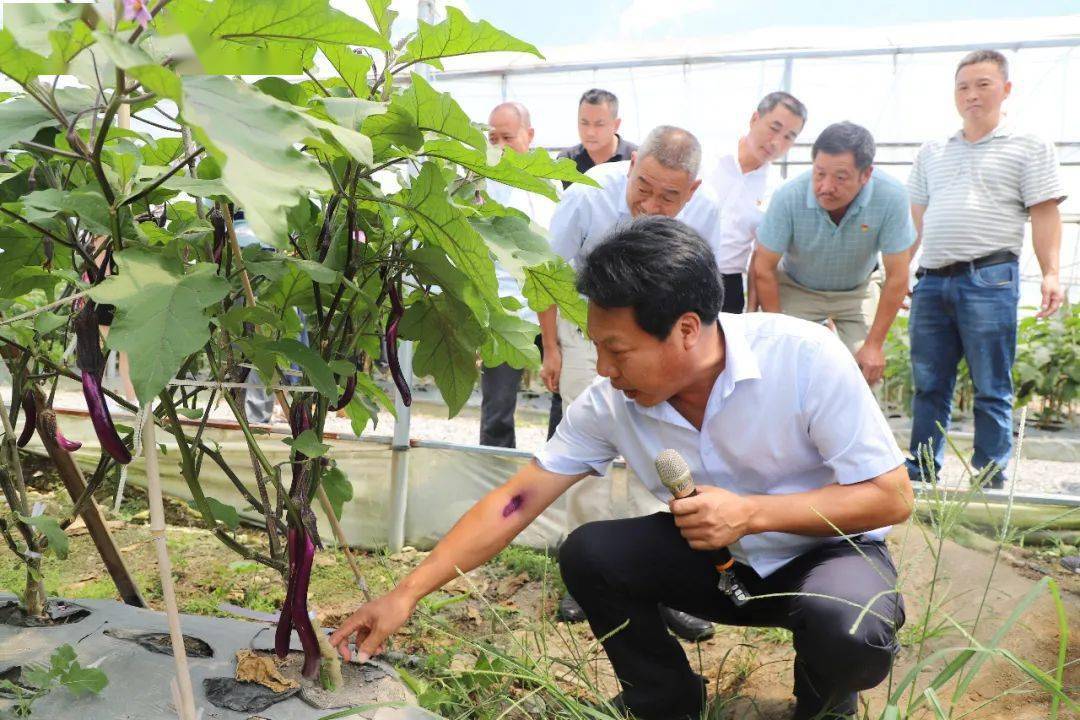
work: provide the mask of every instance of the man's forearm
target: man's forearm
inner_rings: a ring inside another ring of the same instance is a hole
[[[542,343],[545,349],[556,347],[558,346],[558,339],[557,324],[558,314],[557,305],[553,305],[545,310],[538,313],[538,319],[541,332],[541,337]]]
[[[775,269],[766,269],[760,270],[754,269],[755,289],[758,303],[762,310],[766,312],[778,313],[782,311],[779,293],[779,284]]]
[[[909,518],[914,502],[910,484],[904,466],[899,467],[872,480],[848,485],[834,484],[807,492],[784,495],[765,495],[752,497],[754,509],[749,521],[749,533],[780,532],[811,536],[835,536],[838,528],[843,534],[854,534],[901,522]]]
[[[563,492],[580,478],[555,475],[542,470],[534,463],[526,467],[505,484],[490,492],[464,514],[421,564],[399,583],[394,592],[404,593],[414,605],[422,598],[456,577],[459,571],[467,572],[487,561],[505,547]]]
[[[1060,270],[1061,223],[1059,211],[1055,203],[1053,207],[1038,211],[1033,211],[1031,216],[1033,248],[1043,275],[1058,275]]]
[[[880,347],[884,344],[891,326],[907,294],[908,278],[905,266],[905,273],[893,276],[887,274],[872,324],[865,341],[867,343]]]

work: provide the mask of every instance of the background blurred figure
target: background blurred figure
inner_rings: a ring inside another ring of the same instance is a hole
[[[619,105],[617,97],[609,91],[594,88],[587,91],[580,97],[578,109],[578,132],[581,143],[559,153],[558,158],[567,157],[575,161],[579,172],[584,173],[596,165],[611,162],[628,161],[632,152],[638,149],[636,145],[623,139],[618,133],[621,121],[618,115]],[[564,189],[571,183],[563,181]]]

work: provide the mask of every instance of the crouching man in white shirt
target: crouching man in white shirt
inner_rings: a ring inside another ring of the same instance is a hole
[[[406,621],[422,597],[494,556],[559,496],[586,475],[603,473],[619,454],[659,498],[671,499],[655,471],[654,460],[663,449],[675,449],[686,459],[700,494],[669,503],[670,511],[643,517],[587,523],[573,532],[560,550],[563,577],[602,642],[624,690],[615,701],[639,719],[697,718],[703,706],[704,680],[692,671],[682,647],[665,629],[658,603],[725,624],[788,627],[794,634],[796,719],[854,717],[858,691],[875,687],[890,670],[904,613],[893,564],[883,540],[889,525],[907,520],[914,502],[900,453],[887,424],[850,353],[831,331],[806,321],[774,314],[719,315],[723,292],[712,250],[690,227],[667,217],[644,217],[616,229],[578,267],[578,289],[589,299],[588,330],[598,350],[597,379],[568,407],[556,433],[530,464],[471,508],[418,567],[390,593],[360,607],[330,639],[347,658],[352,635],[360,658],[368,658]],[[751,599],[740,605],[721,588],[709,551],[727,547],[735,559],[734,574]]]

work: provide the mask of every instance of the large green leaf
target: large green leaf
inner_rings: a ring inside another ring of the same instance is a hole
[[[279,354],[300,366],[307,374],[313,385],[319,392],[333,402],[339,397],[340,391],[334,378],[333,372],[324,359],[313,349],[294,339],[284,339],[264,344],[265,349]]]
[[[1,225],[0,230],[0,298],[14,297],[20,294],[15,286],[17,279],[16,273],[24,268],[39,267],[44,263],[45,259],[40,235],[22,225]]]
[[[32,140],[39,130],[59,124],[57,120],[36,101],[28,96],[24,95],[0,104],[0,151],[6,150],[20,141]],[[85,88],[63,88],[56,92],[57,103],[66,114],[73,115],[94,105],[96,101],[94,92]],[[2,44],[2,31],[0,31],[0,44]]]
[[[450,262],[444,251],[433,245],[423,245],[409,252],[408,258],[418,279],[425,284],[435,285],[462,302],[472,310],[478,322],[483,325],[487,325],[490,315],[490,307],[467,277]]]
[[[445,182],[437,166],[430,162],[424,164],[419,175],[413,182],[412,186],[403,192],[405,198],[404,209],[415,224],[424,239],[441,247],[457,268],[467,276],[483,296],[494,304],[498,303],[497,284],[493,263],[486,244],[477,232],[469,223],[460,209],[453,205],[448,197]]]
[[[287,245],[286,211],[306,199],[311,191],[328,192],[331,188],[330,179],[315,161],[294,147],[313,134],[308,119],[296,110],[241,82],[222,77],[184,77],[183,114],[186,120],[195,126],[209,150],[222,166],[222,178],[232,197],[243,209],[256,235],[262,242],[282,247]]]
[[[525,268],[526,279],[523,288],[523,293],[533,311],[542,312],[557,303],[560,314],[582,329],[586,330],[587,318],[587,306],[585,301],[575,288],[575,277],[573,269],[561,259],[541,266]]]
[[[350,48],[344,45],[321,45],[320,49],[338,74],[357,98],[367,98],[370,94],[368,83],[368,74],[371,70],[373,64],[371,58],[366,55],[358,55]]]
[[[340,520],[344,503],[352,499],[353,495],[353,487],[345,474],[336,466],[325,471],[321,477],[321,482],[336,517]]]
[[[486,21],[471,22],[458,8],[447,6],[447,19],[434,25],[420,21],[417,35],[407,44],[405,54],[401,57],[401,62],[424,62],[440,68],[439,58],[478,53],[507,51],[524,52],[543,58],[539,50],[531,44],[520,40],[496,28]]]
[[[78,218],[82,226],[96,235],[108,235],[112,232],[109,206],[99,191],[83,189],[66,192],[51,188],[30,193],[23,198],[24,213],[28,219],[35,220],[46,217],[51,217],[59,213]]]
[[[7,28],[1,28],[0,33],[0,74],[5,75],[21,85],[24,85],[41,73],[46,65],[46,58],[23,48],[17,43],[14,35]],[[4,124],[0,123],[0,128]]]
[[[595,187],[599,187],[598,183],[592,178],[579,172],[574,162],[568,158],[555,159],[545,150],[541,148],[536,148],[525,154],[520,154],[507,147],[504,152],[502,162],[520,170],[532,176],[555,180],[579,183]]]
[[[25,51],[40,58],[36,63],[28,54],[22,58],[25,63],[22,82],[36,74],[58,75],[66,72],[71,61],[94,41],[90,30],[79,18],[83,9],[74,5],[59,3],[3,3],[3,33],[10,33],[10,37]],[[5,40],[0,40],[0,48],[6,44]]]
[[[424,144],[423,149],[424,154],[431,157],[438,157],[462,166],[484,177],[490,178],[511,186],[521,188],[547,197],[554,201],[558,201],[558,194],[551,182],[522,170],[501,156],[495,164],[489,163],[486,152],[465,146],[458,142],[442,139],[434,139]]]
[[[350,129],[359,130],[368,117],[385,113],[387,109],[387,104],[355,98],[342,98],[328,97],[319,99],[328,117],[336,123]]]
[[[128,74],[138,80],[147,89],[162,97],[168,98],[174,101],[179,101],[182,91],[180,80],[175,72],[163,66],[143,48],[132,44],[110,32],[99,30],[93,34],[96,41],[95,49],[100,48],[117,67],[126,70]]]
[[[433,377],[449,409],[449,416],[453,417],[461,410],[470,395],[478,377],[476,362],[476,350],[482,338],[482,332],[468,308],[448,295],[443,294],[425,297],[408,307],[399,327],[401,338],[416,340],[413,362],[414,371],[419,375]]]
[[[392,24],[398,15],[397,11],[391,10],[392,0],[365,0],[380,33],[386,37],[390,37],[390,32]]]
[[[69,545],[67,536],[56,519],[45,515],[30,517],[19,515],[19,519],[26,524],[33,527],[43,534],[48,542],[50,548],[59,560],[63,560],[67,558]]]
[[[179,260],[131,247],[115,255],[120,271],[90,291],[91,297],[97,302],[116,305],[117,311],[107,341],[109,346],[129,353],[132,384],[141,403],[148,403],[173,378],[187,356],[199,350],[210,337],[209,322],[203,310],[221,300],[229,290],[229,282],[217,275],[217,266],[210,263],[197,263],[186,269]]]
[[[412,73],[410,86],[403,92],[392,99],[391,104],[407,111],[421,130],[436,132],[483,151],[487,150],[487,140],[479,128],[473,124],[468,116],[449,93],[439,93],[420,74]]]
[[[491,316],[488,335],[481,348],[481,354],[485,365],[491,368],[504,362],[517,369],[528,367],[535,368],[539,366],[540,360],[539,350],[535,343],[539,328],[536,324],[526,321],[515,315],[504,313],[496,313]]]

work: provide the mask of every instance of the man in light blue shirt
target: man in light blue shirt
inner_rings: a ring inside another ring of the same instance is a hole
[[[779,312],[834,326],[843,342],[853,354],[868,383],[880,381],[885,366],[883,343],[908,290],[910,252],[916,238],[906,189],[899,181],[873,170],[875,143],[868,130],[847,121],[828,126],[813,144],[813,170],[788,183],[776,192],[757,233],[758,245],[752,264],[762,311]],[[879,283],[878,267],[884,266],[884,285]]]

